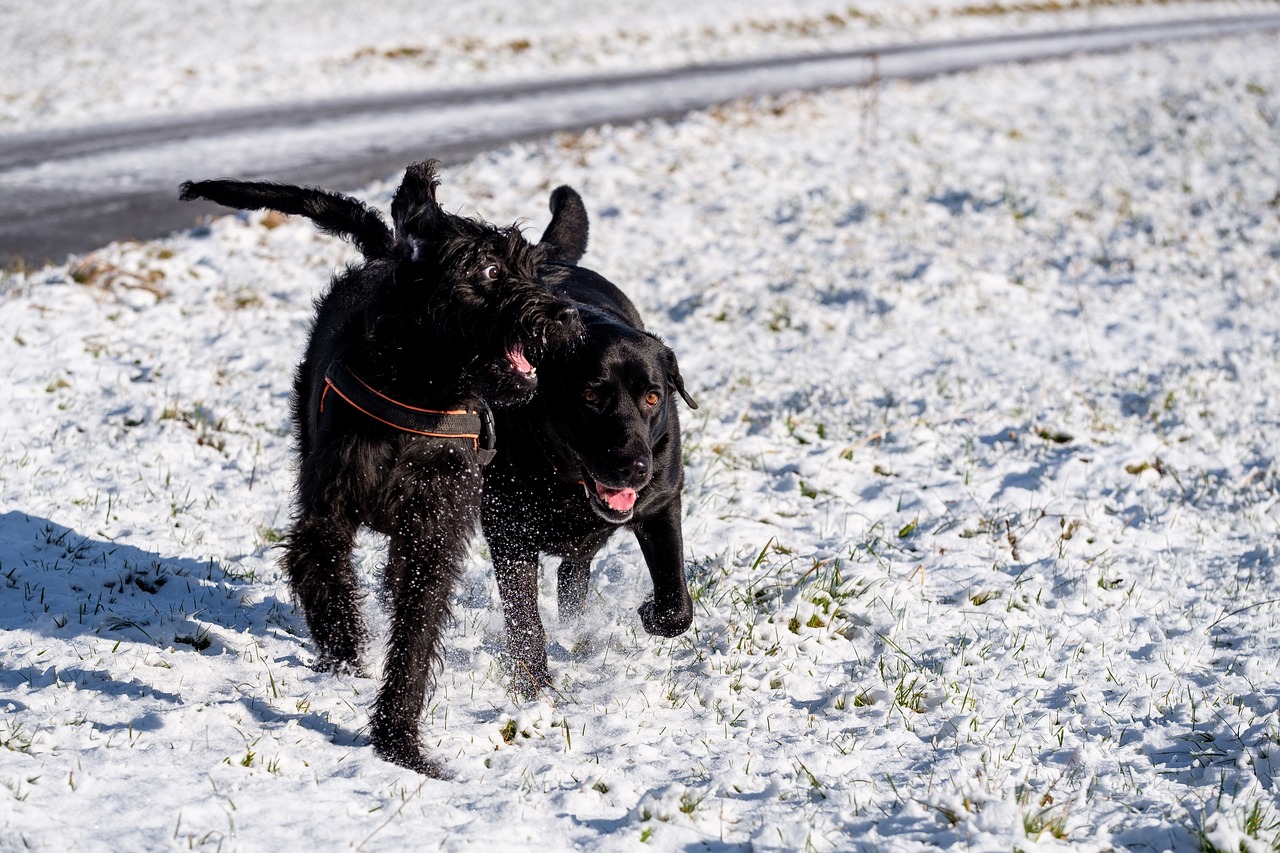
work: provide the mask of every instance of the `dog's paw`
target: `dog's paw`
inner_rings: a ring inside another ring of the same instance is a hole
[[[687,607],[674,610],[658,611],[655,606],[653,600],[649,599],[644,602],[638,610],[644,629],[651,635],[665,637],[674,637],[686,632],[692,623],[692,607]]]
[[[374,736],[373,743],[375,753],[384,760],[427,777],[442,780],[451,778],[445,766],[441,763],[428,758],[416,741],[389,737],[385,738]]]
[[[547,666],[531,667],[516,661],[513,673],[513,690],[518,699],[525,701],[532,701],[553,690],[552,679]]]
[[[365,678],[369,675],[358,660],[342,658],[322,652],[311,666],[316,672]]]

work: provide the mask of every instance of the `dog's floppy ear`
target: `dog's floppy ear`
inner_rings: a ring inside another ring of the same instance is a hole
[[[576,264],[585,253],[588,239],[588,219],[584,204],[579,194],[569,186],[563,185],[553,191],[550,198],[551,221],[541,237],[540,244],[553,250],[554,259],[569,264]]]
[[[444,214],[436,199],[436,190],[439,184],[437,172],[438,160],[428,160],[415,163],[409,166],[402,181],[393,198],[391,208],[396,237],[402,241],[409,241],[411,237],[428,238],[436,233]]]
[[[676,390],[689,408],[695,410],[699,408],[698,404],[686,390],[674,351],[664,344],[663,345],[666,362],[666,370],[668,381]],[[661,339],[650,333],[645,333],[661,343]]]

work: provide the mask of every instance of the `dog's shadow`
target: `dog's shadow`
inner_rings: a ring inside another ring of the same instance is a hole
[[[299,657],[305,625],[290,603],[279,598],[249,569],[207,560],[167,556],[131,545],[88,536],[48,519],[12,511],[0,515],[0,633],[35,635],[67,643],[94,638],[190,656],[187,664],[198,666],[201,657],[243,653],[246,642],[279,641],[273,644],[277,659],[315,677]],[[24,711],[27,707],[12,694],[21,684],[37,690],[73,677],[78,689],[93,689],[107,696],[136,696],[143,692],[169,706],[183,703],[182,695],[159,689],[145,678],[86,664],[70,673],[54,665],[21,665],[21,652],[31,641],[0,644],[0,694],[11,711]],[[285,713],[245,696],[228,698],[262,721],[291,719],[338,742],[358,742],[359,734],[335,724],[319,712]],[[160,727],[162,717],[154,710],[132,719],[94,723],[102,731],[144,731]]]
[[[226,650],[218,636],[226,632],[263,634],[277,631],[295,635],[301,627],[289,604],[272,596],[262,597],[251,573],[238,574],[216,561],[166,556],[123,543],[89,537],[49,519],[12,511],[0,515],[0,631],[21,630],[63,640],[78,636],[93,636],[213,654]]]

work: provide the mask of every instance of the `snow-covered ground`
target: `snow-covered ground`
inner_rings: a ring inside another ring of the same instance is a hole
[[[315,296],[350,250],[302,223],[266,216],[228,217],[162,242],[110,246],[61,266],[9,277],[0,291],[0,375],[9,389],[0,434],[0,850],[673,849],[1272,850],[1280,833],[1280,368],[1280,36],[1264,35],[731,105],[672,121],[603,129],[505,148],[445,172],[443,203],[540,234],[552,186],[575,185],[594,216],[588,263],[624,286],[675,349],[700,410],[686,413],[686,553],[697,608],[694,630],[671,641],[647,637],[634,614],[648,584],[635,543],[620,536],[596,567],[587,620],[577,629],[556,627],[553,581],[543,590],[558,692],[528,704],[509,696],[499,657],[502,625],[487,556],[479,543],[458,596],[448,655],[423,731],[456,778],[428,781],[376,759],[363,740],[375,679],[321,675],[274,561],[293,485],[286,397]],[[684,2],[672,29],[713,17],[711,4]],[[369,537],[360,562],[372,590],[381,543]],[[214,22],[248,41],[247,24],[231,14]],[[385,207],[396,175],[366,194]],[[604,11],[577,20],[581,45]],[[339,36],[298,52],[344,51]],[[137,109],[156,106],[138,83]]]

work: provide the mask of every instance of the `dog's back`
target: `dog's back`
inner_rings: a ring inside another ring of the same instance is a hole
[[[644,331],[643,319],[633,303],[619,288],[607,279],[590,269],[556,262],[546,265],[546,285],[575,304],[584,316],[601,315],[638,331]]]

